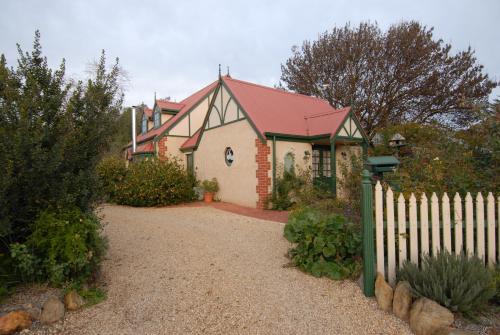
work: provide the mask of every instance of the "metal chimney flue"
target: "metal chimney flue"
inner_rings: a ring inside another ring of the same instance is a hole
[[[132,152],[135,153],[136,151],[136,144],[137,146],[136,139],[136,106],[132,106],[132,111],[131,115],[132,119]]]

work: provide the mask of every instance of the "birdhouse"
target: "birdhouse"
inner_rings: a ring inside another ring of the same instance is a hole
[[[401,134],[397,133],[389,140],[389,144],[391,147],[395,147],[397,148],[406,145],[406,140]]]

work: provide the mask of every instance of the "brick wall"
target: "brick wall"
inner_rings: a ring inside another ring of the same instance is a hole
[[[269,176],[269,172],[271,169],[271,164],[268,158],[271,151],[269,146],[266,144],[261,142],[259,138],[255,139],[255,144],[257,148],[256,160],[257,164],[257,172],[256,170],[257,183],[256,190],[258,195],[258,199],[256,207],[260,209],[264,209],[266,205],[266,200],[270,193],[271,179]]]
[[[166,159],[167,157],[167,138],[168,137],[164,136],[158,141],[158,155],[159,159]]]

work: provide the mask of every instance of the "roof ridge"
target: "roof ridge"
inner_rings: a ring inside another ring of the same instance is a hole
[[[274,92],[286,94],[295,96],[302,97],[325,102],[329,104],[329,102],[325,99],[313,96],[306,95],[300,93],[287,91],[263,85],[249,82],[241,80],[226,76],[221,77],[225,80],[229,80],[237,82],[251,86],[259,87],[265,89],[274,91]]]

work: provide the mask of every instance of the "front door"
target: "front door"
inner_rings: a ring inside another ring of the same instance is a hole
[[[322,188],[329,189],[331,188],[332,177],[331,168],[331,152],[329,146],[313,146],[312,155],[312,163],[314,184]]]
[[[193,153],[189,154],[187,154],[186,157],[187,172],[193,175],[194,175],[194,168]]]

